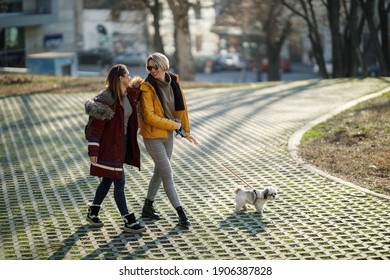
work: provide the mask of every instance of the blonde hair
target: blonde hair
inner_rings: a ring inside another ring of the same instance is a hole
[[[164,71],[168,71],[168,70],[170,66],[169,64],[169,60],[165,55],[161,53],[156,52],[152,54],[148,56],[148,57],[146,60],[146,66],[148,66],[149,61],[152,60],[154,61],[156,65]]]

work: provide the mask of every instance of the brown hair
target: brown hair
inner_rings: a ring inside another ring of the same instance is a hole
[[[123,99],[124,94],[121,89],[120,77],[124,75],[128,72],[126,65],[122,64],[118,64],[111,67],[107,76],[105,82],[106,87],[111,91],[114,96],[119,98],[119,101]]]

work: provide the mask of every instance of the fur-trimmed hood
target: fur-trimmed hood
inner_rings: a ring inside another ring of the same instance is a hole
[[[134,76],[130,82],[130,87],[133,88],[139,89],[141,84],[144,80],[143,78],[139,76],[135,76],[135,78]]]
[[[101,92],[95,97],[86,101],[85,104],[85,112],[90,116],[96,119],[103,120],[111,120],[113,117],[115,113],[114,109],[111,107],[115,105],[115,100],[113,96],[113,95],[109,89],[106,89]]]

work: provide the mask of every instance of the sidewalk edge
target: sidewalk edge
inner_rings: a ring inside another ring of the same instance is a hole
[[[308,123],[294,133],[290,138],[288,142],[288,149],[291,156],[297,163],[301,165],[305,168],[329,179],[335,181],[353,188],[366,194],[374,196],[380,198],[385,199],[390,201],[390,197],[386,195],[377,193],[334,176],[324,171],[319,169],[313,165],[307,163],[300,157],[298,153],[301,140],[305,132],[309,130],[313,127],[342,112],[360,103],[379,96],[386,92],[390,91],[390,86],[377,92],[370,94],[349,102],[335,109],[329,113],[318,118]]]

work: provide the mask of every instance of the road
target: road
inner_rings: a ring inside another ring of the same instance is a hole
[[[257,77],[257,73],[250,71],[221,71],[223,72],[209,73],[196,73],[195,80],[199,82],[232,83],[250,83],[258,81]],[[281,80],[284,81],[303,80],[314,79],[318,79],[321,77],[317,74],[314,74],[311,67],[300,64],[293,64],[291,72],[281,73]],[[98,66],[88,65],[79,65],[79,76],[94,76],[105,75],[99,70]],[[140,76],[144,76],[148,73],[143,66],[130,66],[129,68],[132,76],[138,75]],[[262,73],[262,81],[267,81],[267,73]]]

